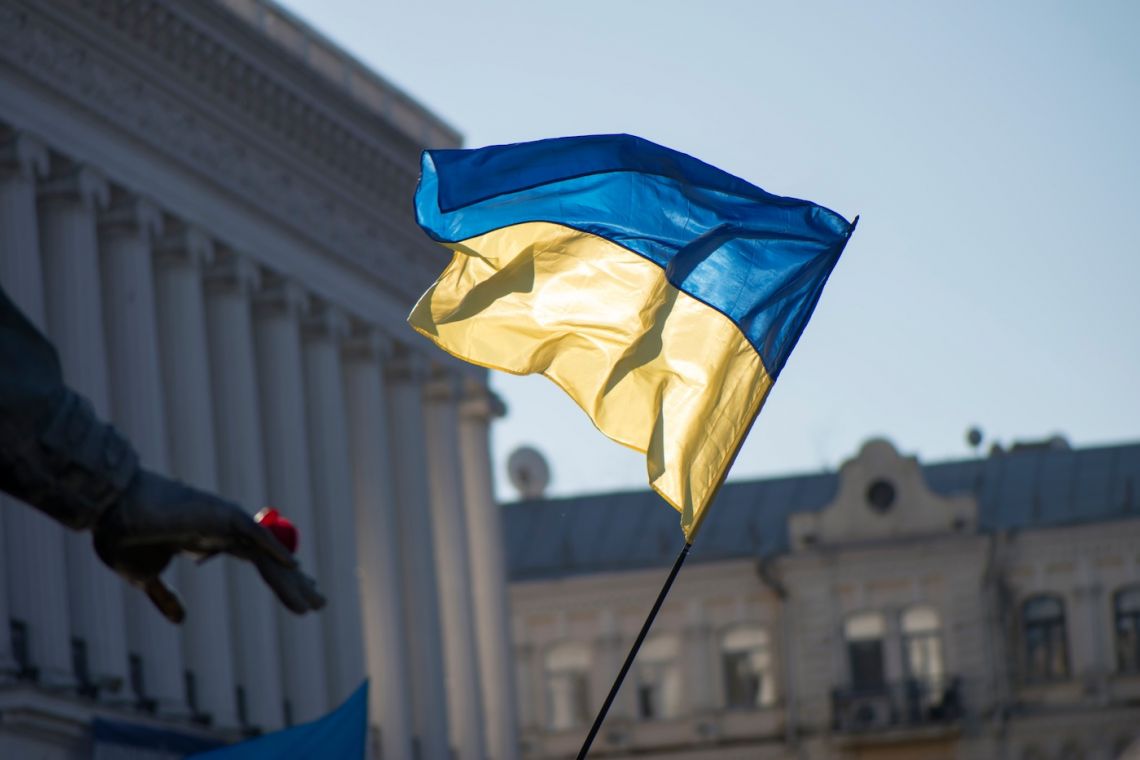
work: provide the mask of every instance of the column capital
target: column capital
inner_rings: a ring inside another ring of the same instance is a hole
[[[110,200],[110,187],[105,177],[93,168],[68,162],[53,167],[50,175],[47,180],[38,186],[39,199],[44,202],[62,201],[79,202],[93,211],[107,206]]]
[[[339,307],[319,300],[314,300],[308,313],[303,320],[304,333],[306,338],[326,338],[338,343],[342,343],[348,339],[351,333],[351,322],[346,312]]]
[[[46,175],[49,169],[49,155],[46,146],[37,139],[26,133],[16,132],[8,132],[0,136],[0,174],[14,173],[21,178],[27,180]]]
[[[394,343],[390,359],[385,368],[387,379],[394,384],[422,384],[427,382],[429,378],[430,362],[421,354],[402,343]]]
[[[468,376],[464,380],[464,386],[460,409],[462,418],[488,422],[494,418],[500,418],[506,416],[507,408],[505,402],[484,383],[479,379]]]
[[[260,312],[281,314],[300,319],[306,317],[310,310],[310,302],[308,293],[300,284],[292,280],[271,273],[261,279],[261,286],[254,294],[254,303]]]
[[[162,212],[156,204],[147,198],[116,189],[111,194],[111,201],[108,207],[99,214],[99,233],[105,236],[140,235],[149,240],[154,240],[162,233],[163,227]]]
[[[463,379],[460,373],[440,367],[435,367],[429,372],[424,389],[424,402],[429,403],[455,403],[461,398],[463,389]]]
[[[257,291],[261,285],[261,273],[257,266],[248,256],[231,251],[224,251],[206,268],[206,286],[210,292],[234,292],[247,296]]]
[[[168,266],[186,266],[196,269],[204,269],[214,262],[215,250],[213,241],[207,233],[197,226],[178,221],[175,221],[155,243],[155,252],[161,265]]]
[[[356,323],[351,326],[350,333],[346,340],[342,343],[342,350],[347,358],[359,360],[375,360],[383,363],[392,356],[394,349],[394,341],[377,327],[368,324]]]

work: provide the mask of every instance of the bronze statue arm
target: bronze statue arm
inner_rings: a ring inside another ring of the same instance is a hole
[[[325,604],[313,581],[301,571],[287,549],[237,505],[139,467],[138,456],[128,441],[112,426],[98,419],[88,401],[64,385],[59,360],[52,345],[0,290],[0,488],[74,530],[93,530],[96,552],[105,563],[130,582],[143,589],[169,620],[180,622],[184,614],[178,598],[161,582],[160,574],[176,553],[186,552],[205,557],[221,551],[251,561],[285,606],[299,614],[320,608]]]

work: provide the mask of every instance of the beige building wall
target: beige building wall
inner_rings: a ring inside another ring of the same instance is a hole
[[[1127,483],[1071,482],[1073,511],[1072,524],[1016,525],[1054,519],[1032,496],[1011,491],[1013,467],[1025,467],[1029,454],[1010,453],[970,466],[966,489],[932,490],[924,466],[875,439],[840,469],[829,497],[792,509],[777,551],[724,553],[733,529],[756,530],[750,522],[713,536],[712,557],[694,556],[682,571],[647,640],[675,639],[676,704],[662,714],[647,717],[638,690],[644,648],[596,741],[591,756],[673,758],[919,759],[1106,760],[1119,757],[1140,732],[1140,670],[1119,655],[1115,603],[1119,592],[1140,587],[1140,505],[1122,504],[1123,518],[1082,521],[1081,500],[1127,492]],[[574,757],[668,570],[661,560],[639,569],[590,571],[590,561],[606,568],[621,557],[535,564],[533,547],[514,546],[511,596],[524,757]],[[642,508],[616,494],[603,503],[509,504],[507,519],[527,528],[530,544],[542,539],[540,509],[549,508],[567,528],[601,537],[621,519],[619,510]],[[764,632],[763,684],[753,704],[732,706],[726,649],[733,631]],[[560,707],[559,654],[576,649],[588,659],[586,698],[570,720]],[[851,644],[859,629],[876,631],[870,648],[881,654],[880,683],[861,682]],[[1063,649],[1065,669],[1042,678],[1040,658],[1033,664],[1028,640],[1047,629]],[[1064,620],[1038,624],[1030,619],[1042,594],[1060,602]],[[1001,486],[1008,509],[995,513],[982,473]],[[1082,452],[1060,452],[1057,466],[1085,462]],[[1119,461],[1140,462],[1140,447],[1122,447]],[[772,490],[791,495],[798,486],[784,482]],[[573,541],[562,539],[566,557],[574,555]],[[653,536],[660,522],[640,528]]]

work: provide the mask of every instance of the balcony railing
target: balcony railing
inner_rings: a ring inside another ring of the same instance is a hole
[[[955,723],[963,714],[959,679],[954,676],[937,680],[909,679],[876,687],[835,689],[832,694],[833,730],[842,733],[868,733],[907,727],[919,727]]]

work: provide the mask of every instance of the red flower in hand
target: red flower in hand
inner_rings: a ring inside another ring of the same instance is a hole
[[[255,516],[255,520],[261,525],[266,528],[274,535],[276,539],[292,553],[296,553],[299,537],[298,531],[293,523],[284,517],[275,508],[267,507],[259,511]]]

